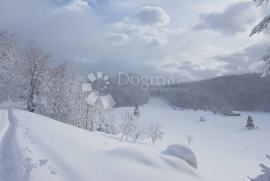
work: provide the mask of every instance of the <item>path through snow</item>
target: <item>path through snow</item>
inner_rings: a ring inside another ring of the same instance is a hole
[[[0,150],[0,180],[3,181],[16,181],[27,180],[27,174],[23,174],[22,172],[21,161],[21,157],[19,153],[15,137],[16,125],[17,124],[15,119],[11,110],[0,110],[1,119],[0,121],[0,125],[6,125],[7,129],[6,130],[3,126],[0,130],[3,134]]]

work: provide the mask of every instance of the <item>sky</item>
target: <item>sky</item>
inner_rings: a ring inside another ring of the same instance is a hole
[[[262,72],[262,62],[258,61],[267,49],[270,42],[268,32],[263,33],[249,37],[251,30],[262,18],[268,14],[270,7],[264,4],[259,7],[251,0],[133,0],[24,0],[0,0],[0,30],[5,30],[14,35],[19,51],[22,52],[32,39],[54,58],[57,63],[65,63],[80,75],[85,76],[92,72],[101,71],[110,76],[114,76],[121,72],[135,73],[144,76],[173,76],[178,81],[189,81],[200,80],[225,75],[255,72]]]

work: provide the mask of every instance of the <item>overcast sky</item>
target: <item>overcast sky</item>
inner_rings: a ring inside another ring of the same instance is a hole
[[[94,71],[102,71],[111,76],[121,72],[133,72],[144,76],[169,75],[174,76],[179,81],[199,80],[227,74],[237,74],[260,71],[262,66],[258,61],[262,56],[269,44],[269,34],[263,33],[249,38],[250,30],[270,11],[270,6],[264,5],[257,8],[255,3],[251,0],[69,0],[0,0],[0,30],[7,30],[11,34],[15,34],[14,38],[17,42],[19,50],[23,50],[30,40],[34,40],[59,62],[66,62],[81,75],[85,75]]]

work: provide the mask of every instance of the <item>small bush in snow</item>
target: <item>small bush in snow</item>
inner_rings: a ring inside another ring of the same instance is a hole
[[[191,143],[194,139],[195,138],[191,135],[187,135],[186,137],[188,141],[189,147]]]
[[[140,113],[138,104],[137,103],[134,109],[134,116],[140,116]]]
[[[199,123],[200,122],[202,122],[207,121],[202,117],[200,117]]]

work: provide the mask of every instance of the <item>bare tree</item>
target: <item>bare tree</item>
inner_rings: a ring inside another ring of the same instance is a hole
[[[163,139],[163,135],[166,133],[163,131],[162,132],[162,127],[159,122],[154,122],[156,123],[151,122],[149,127],[148,128],[148,137],[152,139],[152,144],[155,145],[156,140],[161,140]]]
[[[190,147],[191,142],[194,140],[194,137],[191,135],[187,135],[186,137],[188,141]]]

